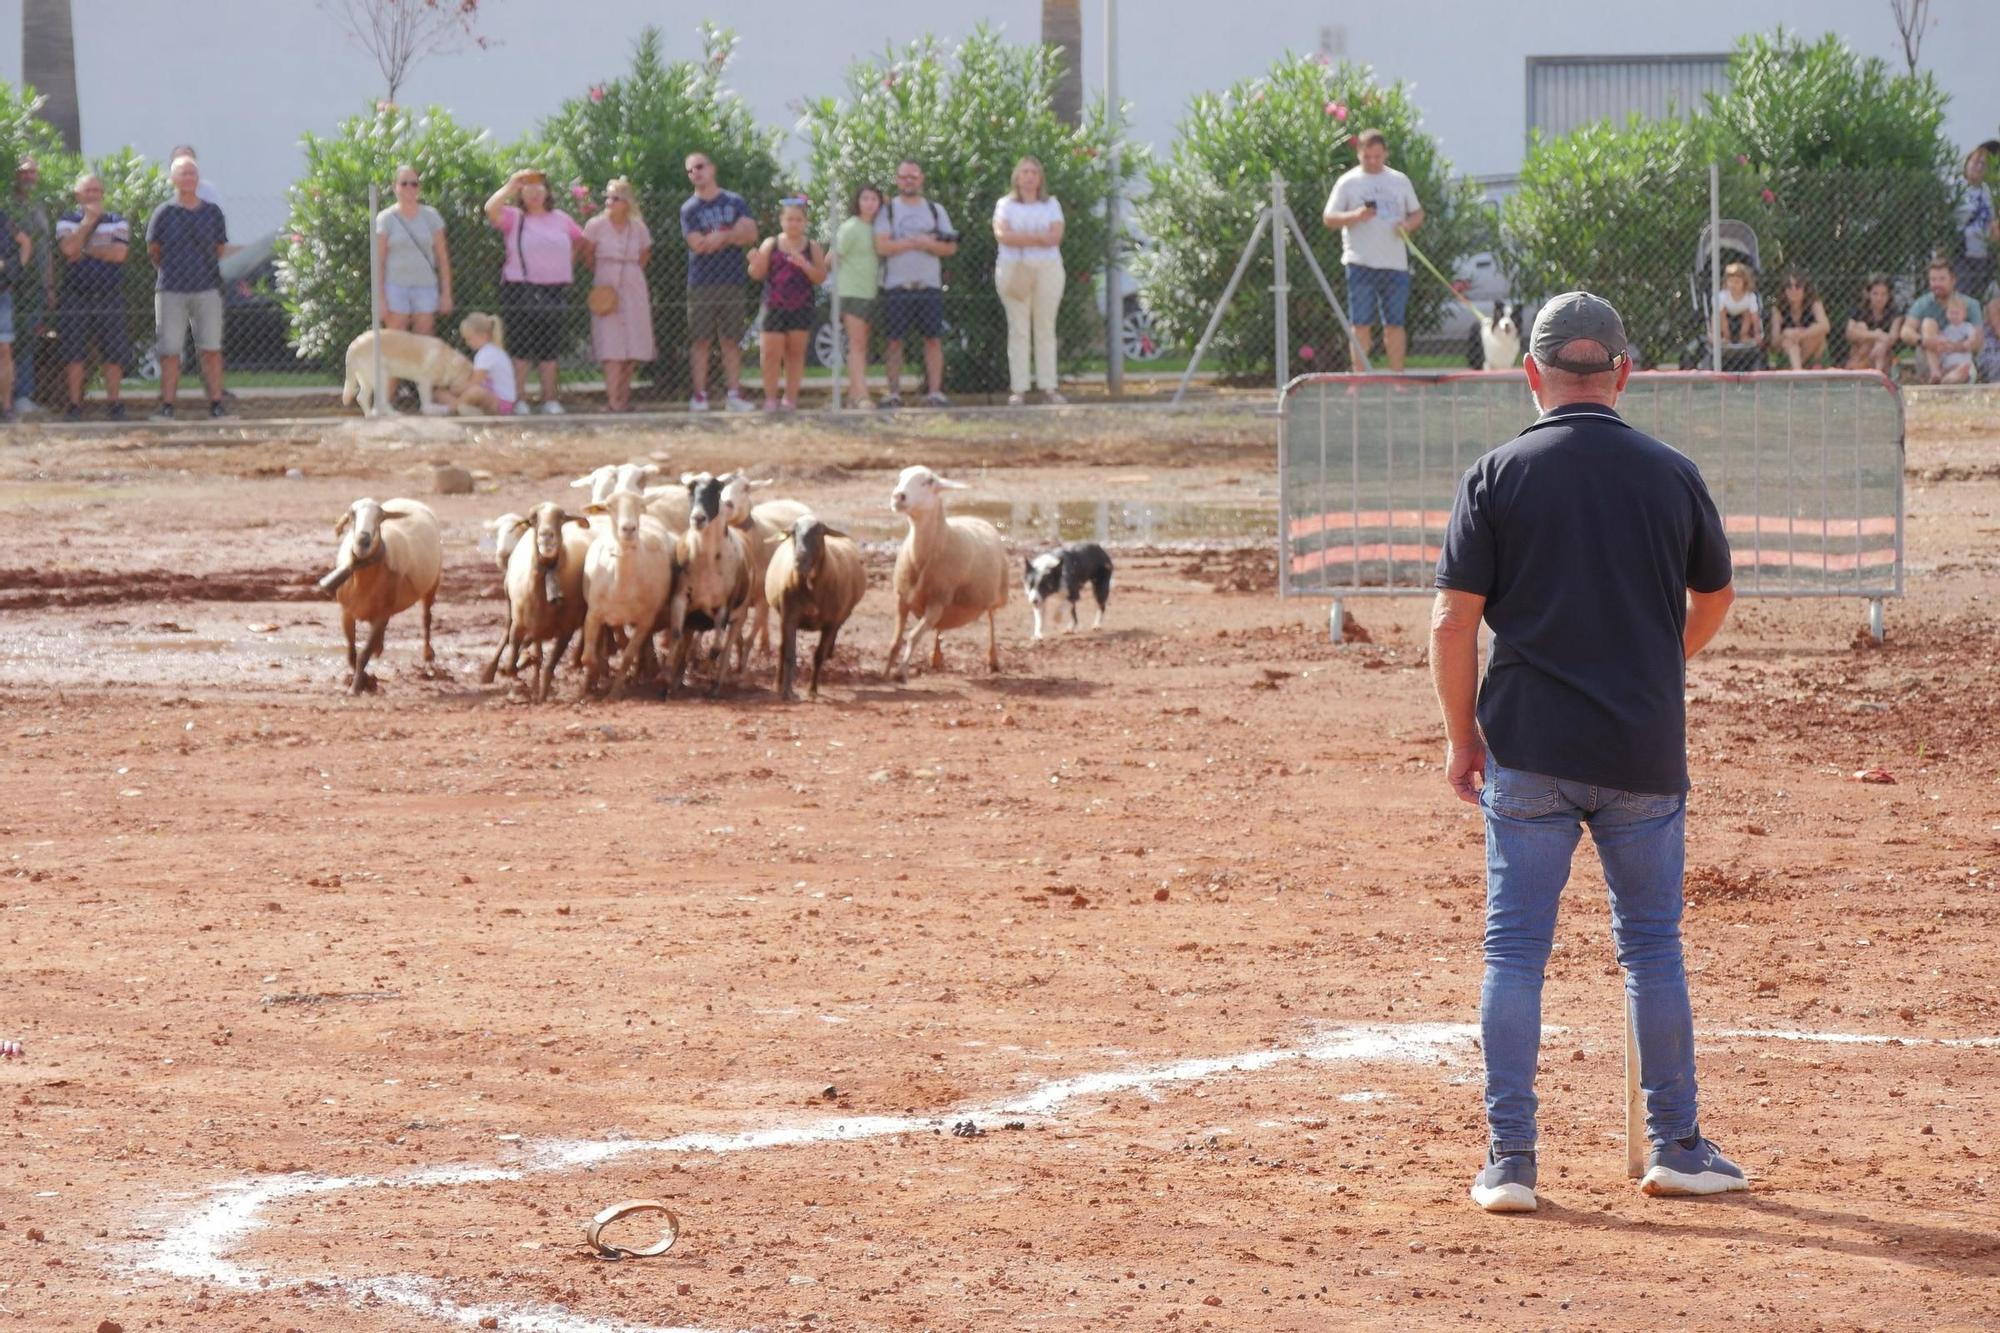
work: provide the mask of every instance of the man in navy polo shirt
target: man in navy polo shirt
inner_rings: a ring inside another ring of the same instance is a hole
[[[226,416],[222,384],[223,308],[219,263],[228,242],[224,213],[217,205],[199,198],[200,168],[192,157],[180,156],[169,167],[175,195],[156,208],[146,230],[148,254],[156,268],[155,306],[161,382],[160,404],[154,419],[173,419],[185,347],[191,323],[212,418]]]
[[[121,397],[122,373],[130,358],[130,340],[123,297],[124,267],[129,253],[130,231],[126,218],[104,209],[104,185],[100,177],[88,173],[79,179],[74,190],[78,207],[60,217],[55,229],[56,244],[65,261],[56,313],[61,351],[66,364],[68,399],[66,420],[81,420],[89,351],[94,341],[101,364],[109,402],[107,417],[122,421],[127,413]]]
[[[1686,792],[1684,665],[1719,630],[1733,598],[1731,553],[1715,506],[1693,461],[1627,424],[1614,409],[1631,371],[1623,322],[1607,301],[1575,291],[1547,302],[1535,321],[1525,371],[1543,415],[1514,440],[1485,454],[1463,476],[1439,559],[1431,644],[1433,680],[1447,727],[1447,776],[1456,795],[1485,812],[1488,876],[1481,1016],[1490,1145],[1471,1198],[1489,1212],[1535,1209],[1536,1073],[1544,970],[1553,942],[1558,903],[1583,826],[1589,826],[1610,889],[1613,933],[1635,1027],[1651,1149],[1641,1187],[1648,1194],[1706,1194],[1747,1188],[1746,1176],[1699,1133],[1691,1011],[1681,945]],[[1477,633],[1482,616],[1494,634],[1485,682],[1478,685]]]

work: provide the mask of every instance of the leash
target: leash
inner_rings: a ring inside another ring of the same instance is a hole
[[[1483,322],[1489,317],[1475,304],[1456,289],[1451,282],[1433,263],[1407,232],[1401,232],[1402,239],[1411,254],[1415,256],[1429,272],[1439,280],[1450,294]]]

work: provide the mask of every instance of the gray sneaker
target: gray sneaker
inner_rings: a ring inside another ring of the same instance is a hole
[[[1647,1168],[1640,1185],[1641,1191],[1650,1196],[1688,1196],[1747,1190],[1747,1178],[1742,1169],[1725,1157],[1715,1145],[1696,1134],[1694,1148],[1684,1148],[1677,1141],[1654,1145],[1648,1157]]]
[[[1489,1148],[1488,1162],[1475,1177],[1470,1190],[1472,1201],[1483,1210],[1498,1213],[1535,1211],[1538,1206],[1535,1190],[1537,1175],[1536,1159],[1534,1153],[1514,1153],[1496,1157]]]

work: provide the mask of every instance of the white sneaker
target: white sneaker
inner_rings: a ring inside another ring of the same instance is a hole
[[[1020,393],[1010,393],[1007,400],[1008,407],[1019,407],[1024,405],[1025,401],[1024,395]]]
[[[698,395],[691,397],[688,403],[688,412],[693,413],[706,413],[711,409],[706,395]]]
[[[565,410],[558,400],[551,399],[543,403],[541,410],[543,415],[565,415]]]
[[[730,390],[726,400],[726,411],[740,413],[756,412],[757,407],[752,401],[745,397],[738,390]]]
[[[15,401],[15,410],[18,415],[29,416],[43,414],[44,410],[42,406],[31,397],[20,397]]]
[[[1045,404],[1058,406],[1067,405],[1068,401],[1065,396],[1055,389],[1045,390],[1044,398]]]

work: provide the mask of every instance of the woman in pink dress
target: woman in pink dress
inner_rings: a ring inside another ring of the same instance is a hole
[[[610,286],[617,292],[616,309],[608,314],[591,316],[593,353],[604,367],[608,412],[631,412],[631,384],[636,363],[652,361],[656,357],[649,290],[645,273],[652,249],[652,238],[637,208],[631,181],[622,177],[611,180],[605,190],[606,211],[584,225],[584,238],[589,247],[597,285]]]

